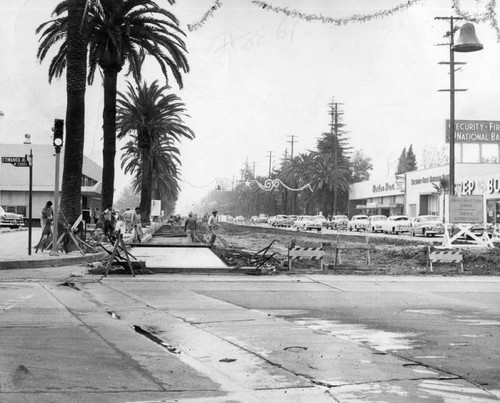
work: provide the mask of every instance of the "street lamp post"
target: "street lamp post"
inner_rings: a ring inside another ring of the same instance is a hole
[[[436,20],[450,20],[449,43],[449,62],[440,62],[440,64],[449,64],[450,70],[450,88],[441,91],[450,91],[450,116],[449,141],[450,145],[449,158],[449,195],[455,195],[455,91],[466,91],[466,89],[455,89],[455,66],[466,64],[463,62],[455,62],[454,56],[454,52],[473,52],[483,49],[483,45],[478,40],[475,34],[474,26],[470,23],[465,23],[460,29],[460,35],[456,43],[454,43],[454,34],[458,27],[455,27],[454,22],[463,18],[450,16],[452,17],[435,17]]]
[[[30,154],[24,156],[29,166],[29,195],[28,218],[28,255],[31,255],[32,245],[32,200],[33,178],[33,157],[32,150],[30,147]],[[30,141],[31,135],[29,134],[25,134],[25,140],[23,144],[31,145],[31,139]]]

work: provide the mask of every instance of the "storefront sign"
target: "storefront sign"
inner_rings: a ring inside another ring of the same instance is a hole
[[[373,193],[377,193],[382,192],[396,190],[396,188],[397,188],[395,183],[387,183],[384,185],[373,185],[372,190]]]
[[[484,143],[492,143],[500,144],[500,121],[483,121],[461,120],[455,120],[455,143],[473,143],[477,144]],[[446,119],[446,142],[449,143],[450,133],[450,121]]]
[[[435,182],[440,182],[442,178],[443,179],[447,179],[448,177],[448,175],[443,175],[439,176],[433,176],[425,177],[417,179],[411,179],[411,185],[417,185]]]
[[[455,191],[458,194],[470,195],[475,194],[480,194],[478,195],[487,194],[496,194],[500,193],[500,177],[495,178],[491,178],[487,180],[469,180],[462,182],[456,184]]]
[[[470,224],[483,223],[483,196],[478,195],[476,196],[461,196],[451,195],[449,198],[449,223],[465,223]]]

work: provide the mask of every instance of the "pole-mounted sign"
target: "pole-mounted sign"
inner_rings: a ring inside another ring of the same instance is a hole
[[[29,161],[25,158],[27,157],[1,157],[1,162],[4,163],[9,163],[16,167],[26,167],[30,166]]]

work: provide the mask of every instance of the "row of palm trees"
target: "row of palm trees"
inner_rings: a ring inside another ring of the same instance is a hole
[[[66,72],[67,99],[65,156],[62,183],[61,209],[71,223],[81,214],[81,179],[85,133],[85,93],[87,84],[92,85],[97,70],[102,75],[104,94],[103,125],[103,152],[102,209],[113,203],[115,173],[114,169],[117,133],[120,138],[129,135],[130,141],[122,150],[130,155],[122,158],[122,167],[135,175],[136,188],[141,188],[141,208],[147,221],[149,217],[153,173],[167,167],[162,175],[173,175],[168,179],[161,179],[156,186],[156,191],[166,191],[178,188],[175,182],[178,177],[179,153],[173,143],[183,137],[193,139],[195,134],[181,120],[185,114],[184,105],[176,95],[166,93],[170,88],[170,82],[172,77],[179,87],[183,86],[183,74],[189,72],[184,34],[176,17],[150,0],[63,0],[53,11],[54,18],[39,26],[35,32],[41,36],[37,56],[41,63],[53,47],[58,47],[49,67],[49,82]],[[146,56],[154,58],[162,70],[167,85],[160,87],[156,81],[150,85],[141,82],[141,72]],[[128,94],[120,94],[117,89],[118,77],[125,66],[137,85],[128,83]],[[167,0],[171,5],[176,0]]]
[[[302,153],[295,157],[285,159],[279,168],[272,173],[271,177],[278,179],[290,189],[300,189],[309,184],[302,191],[291,190],[283,186],[264,191],[257,183],[264,184],[267,178],[263,177],[254,178],[251,169],[247,164],[243,171],[243,180],[231,189],[216,189],[209,193],[195,210],[203,213],[213,208],[234,216],[242,215],[247,217],[261,213],[266,213],[271,215],[280,214],[316,214],[320,211],[325,215],[346,213],[348,209],[348,194],[350,184],[359,179],[365,180],[369,178],[369,172],[372,168],[370,159],[359,153],[351,154],[351,150],[344,135],[324,133],[318,141],[316,150]]]

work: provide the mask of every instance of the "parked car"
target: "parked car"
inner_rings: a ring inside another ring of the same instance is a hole
[[[411,228],[410,232],[411,236],[422,235],[426,237],[430,236],[441,235],[444,233],[444,226],[440,218],[441,217],[430,215],[422,215],[424,216],[419,216],[413,219],[411,223]]]
[[[396,216],[391,216],[385,221],[381,223],[383,232],[386,233],[398,234],[404,232],[410,232],[411,224],[408,216],[404,215],[394,215]]]
[[[278,221],[276,226],[279,227],[292,227],[297,217],[296,215],[290,215],[288,216],[284,216],[284,218]]]
[[[249,224],[254,224],[258,222],[259,218],[259,216],[251,216],[250,221],[249,219]]]
[[[313,221],[320,223],[322,227],[326,227],[326,222],[327,222],[326,218],[322,215],[315,215],[317,216],[313,216]]]
[[[272,226],[277,227],[280,225],[277,225],[288,217],[285,215],[279,214],[269,219],[268,223]]]
[[[258,217],[256,222],[259,223],[267,223],[269,218],[267,214],[260,214]]]
[[[369,224],[369,229],[374,233],[383,231],[382,226],[383,222],[387,221],[387,217],[384,215],[373,215],[368,218]]]
[[[335,229],[347,229],[348,224],[349,220],[347,216],[345,215],[333,215],[325,224],[326,228]]]
[[[303,230],[307,231],[308,230],[317,230],[319,233],[322,229],[322,225],[320,221],[314,220],[314,216],[302,215],[304,216],[298,216],[294,223],[294,228],[298,231]]]
[[[245,221],[244,217],[240,215],[239,217],[238,215],[235,219],[236,222],[241,223]]]
[[[17,228],[20,226],[24,226],[24,219],[23,215],[9,212],[6,212],[0,205],[0,226],[7,226],[11,228]]]
[[[354,215],[348,223],[348,227],[349,231],[354,231],[352,230],[359,231],[361,230],[365,231],[369,228],[369,224],[368,217],[367,215]]]
[[[473,224],[469,230],[473,234],[478,237],[482,237],[485,231],[485,226],[482,224]],[[460,229],[456,224],[448,224],[448,228],[449,236],[451,237],[459,233]],[[493,237],[494,227],[492,223],[486,224],[486,233],[490,239]],[[474,239],[469,235],[463,234],[460,236],[464,238],[468,240]]]
[[[267,224],[272,225],[270,226],[274,226],[274,222],[275,222],[277,216],[270,216],[267,220]]]

